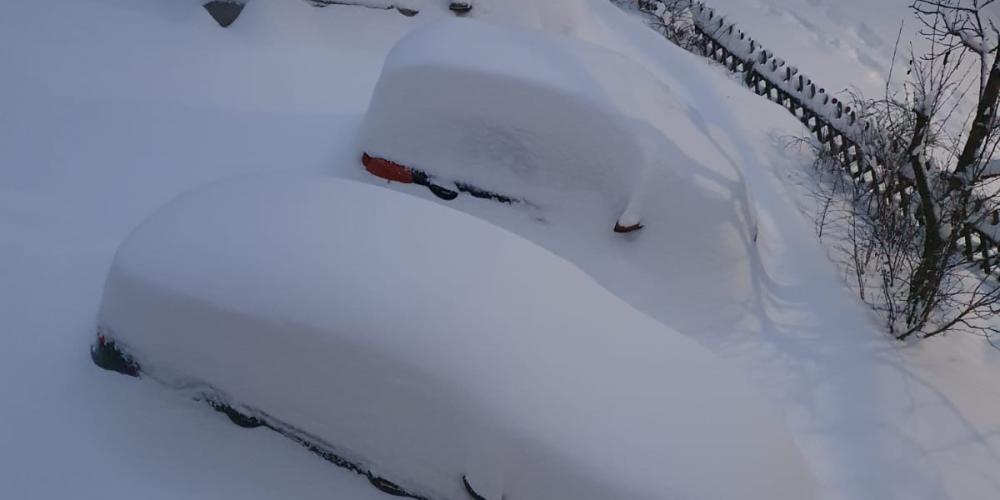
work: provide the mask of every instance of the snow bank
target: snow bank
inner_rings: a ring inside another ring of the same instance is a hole
[[[885,88],[885,80],[895,55],[896,78],[905,73],[907,48],[912,44],[919,55],[926,47],[923,38],[916,33],[921,26],[910,9],[910,1],[828,0],[710,0],[707,5],[728,16],[761,43],[780,52],[780,56],[800,66],[801,70],[823,84],[831,94],[837,95],[846,89],[855,89],[870,98],[883,96]],[[900,39],[898,49],[896,45],[897,35]]]
[[[217,396],[289,428],[299,429],[336,453],[412,491],[435,498],[464,499],[463,475],[484,498],[605,499],[804,499],[813,497],[811,475],[777,418],[764,409],[748,386],[699,346],[626,305],[573,266],[526,240],[458,211],[383,189],[345,180],[261,177],[213,185],[177,199],[138,227],[118,250],[108,279],[99,318],[100,330],[136,357],[144,373],[173,387],[209,387]]]
[[[796,99],[804,106],[821,116],[839,131],[845,133],[852,141],[863,142],[866,129],[865,123],[857,119],[856,114],[840,100],[830,95],[827,91],[799,72],[797,67],[790,65],[763,46],[729,20],[701,2],[696,2],[691,9],[695,26],[722,45],[739,59],[753,66],[752,70],[760,74],[769,82]]]
[[[363,125],[361,145],[366,152],[433,175],[439,183],[458,182],[548,206],[567,193],[595,193],[608,216],[638,219],[645,196],[670,196],[665,192],[645,193],[651,177],[680,172],[691,175],[701,167],[685,156],[673,139],[684,139],[700,128],[692,121],[691,111],[678,104],[670,89],[639,65],[617,53],[577,39],[466,20],[448,20],[418,29],[402,39],[388,56]],[[696,193],[706,191],[696,183],[679,181],[673,189]]]

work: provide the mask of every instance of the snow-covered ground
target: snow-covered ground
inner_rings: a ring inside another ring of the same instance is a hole
[[[181,191],[238,172],[273,170],[323,172],[336,151],[343,151],[363,112],[386,50],[406,27],[406,17],[358,8],[329,10],[256,3],[230,32],[221,30],[203,11],[180,6],[181,1],[1,2],[0,7],[0,90],[0,255],[0,314],[5,324],[6,361],[0,364],[0,422],[0,496],[7,498],[254,498],[347,499],[386,498],[362,478],[331,465],[273,432],[240,430],[203,405],[95,368],[87,355],[103,282],[116,246],[143,217]]]
[[[388,49],[411,28],[448,15],[445,5],[432,2],[414,19],[389,11],[339,6],[316,9],[296,0],[252,1],[234,26],[224,31],[191,2],[156,0],[25,0],[0,3],[0,314],[5,326],[6,361],[0,365],[0,496],[15,498],[385,498],[361,477],[332,466],[272,432],[239,429],[208,408],[151,383],[97,370],[88,358],[102,287],[115,249],[137,223],[178,193],[207,182],[246,172],[277,171],[341,176],[381,185],[358,165],[357,132]],[[841,283],[797,205],[796,191],[787,181],[809,161],[785,149],[784,137],[802,132],[790,115],[732,83],[723,71],[679,51],[603,1],[549,2],[482,0],[472,15],[581,37],[637,59],[701,117],[698,141],[684,152],[695,159],[721,156],[742,174],[754,195],[761,235],[746,261],[722,263],[736,270],[726,284],[697,282],[697,268],[677,277],[669,273],[686,253],[668,227],[648,226],[631,241],[612,234],[606,224],[590,229],[569,212],[553,213],[546,224],[508,206],[462,197],[448,204],[520,234],[572,262],[624,301],[708,347],[743,371],[778,411],[831,499],[986,499],[1000,497],[1000,357],[979,337],[949,336],[909,346],[889,342]],[[791,37],[786,58],[829,88],[871,80],[849,58],[826,66],[808,46],[845,45],[856,51],[866,25],[890,26],[899,5],[785,0],[760,0],[763,13],[747,29],[773,47]],[[818,24],[817,10],[830,19],[809,43],[772,23],[792,4],[806,20]],[[395,189],[433,200],[422,187],[391,185]],[[738,16],[741,2],[720,0],[719,8]],[[890,47],[895,37],[880,30],[879,39]]]
[[[833,94],[852,88],[862,91],[867,97],[880,97],[884,92],[885,81],[896,51],[895,76],[900,76],[906,69],[908,43],[920,41],[916,33],[920,25],[909,10],[911,0],[713,0],[706,3],[737,24],[777,56],[784,59]],[[897,36],[901,41],[897,52]]]

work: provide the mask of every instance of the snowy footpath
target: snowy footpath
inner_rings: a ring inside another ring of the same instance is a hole
[[[301,1],[252,1],[236,24],[224,30],[188,0],[17,0],[0,3],[0,306],[6,353],[0,372],[0,498],[387,499],[362,477],[335,467],[273,432],[241,429],[207,407],[156,384],[96,369],[88,356],[105,279],[117,246],[140,221],[177,194],[208,182],[251,172],[329,175],[380,185],[444,204],[424,188],[385,183],[365,173],[359,161],[358,132],[386,53],[409,29],[449,15],[442,1],[410,19],[392,11],[340,6],[316,9]],[[693,180],[726,192],[742,182],[750,188],[759,229],[756,243],[738,252],[694,256],[684,250],[684,232],[652,224],[629,238],[583,224],[569,207],[540,214],[462,195],[448,205],[513,231],[569,261],[624,301],[712,350],[744,373],[779,413],[830,499],[992,499],[1000,496],[1000,354],[978,337],[952,335],[905,346],[889,340],[843,285],[799,206],[798,179],[810,159],[786,148],[788,137],[803,133],[791,115],[733,83],[723,70],[678,50],[606,1],[548,2],[482,0],[472,16],[585,38],[635,59],[670,88],[696,130],[673,138],[693,161],[739,176],[704,174]],[[859,26],[842,43],[867,36]],[[784,0],[758,0],[777,9]],[[696,392],[699,380],[684,380]],[[802,68],[822,79],[820,69]]]

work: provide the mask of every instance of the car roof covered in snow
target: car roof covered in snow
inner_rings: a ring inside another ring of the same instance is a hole
[[[388,55],[363,126],[361,146],[368,152],[448,180],[460,181],[519,198],[546,198],[538,189],[581,188],[604,195],[612,210],[624,210],[642,184],[643,171],[654,164],[677,159],[677,149],[659,126],[684,127],[688,116],[681,111],[667,87],[642,67],[621,54],[578,39],[468,20],[449,20],[418,28],[400,40]]]

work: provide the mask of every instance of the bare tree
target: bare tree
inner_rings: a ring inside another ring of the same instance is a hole
[[[920,258],[909,285],[906,315],[907,327],[899,336],[904,337],[919,332],[929,336],[961,324],[967,316],[974,316],[985,307],[990,310],[995,309],[996,291],[982,282],[968,291],[959,286],[969,280],[955,272],[970,261],[968,251],[963,253],[959,247],[964,235],[971,235],[974,229],[996,205],[996,190],[987,185],[996,174],[987,166],[997,147],[998,138],[995,115],[1000,94],[1000,69],[997,49],[1000,32],[988,12],[996,0],[916,0],[911,6],[923,26],[921,32],[931,43],[928,53],[913,62],[911,83],[914,125],[907,152],[923,228]],[[947,98],[961,92],[963,63],[969,58],[979,67],[978,90],[974,95],[975,110],[964,134],[964,144],[937,148],[928,139],[934,126],[947,127],[948,116],[941,117]],[[939,319],[928,329],[932,314],[941,310],[942,306],[953,308],[950,315]],[[972,307],[984,301],[983,307]],[[965,303],[954,303],[959,298]]]
[[[896,93],[890,92],[891,72],[882,99],[866,101],[852,95],[853,104],[844,110],[858,110],[866,127],[828,133],[841,117],[841,102],[828,100],[837,106],[835,115],[827,116],[822,107],[810,110],[828,124],[815,128],[827,136],[819,142],[807,142],[815,149],[820,175],[815,193],[819,208],[817,215],[820,236],[830,241],[849,269],[861,298],[886,317],[889,332],[901,340],[911,336],[927,337],[953,330],[989,331],[990,319],[1000,311],[1000,289],[990,277],[1000,244],[1000,231],[994,232],[982,224],[989,218],[999,219],[996,210],[1000,196],[1000,161],[991,161],[1000,139],[995,117],[1000,89],[1000,30],[993,14],[1000,16],[1000,0],[910,0],[930,48],[917,57],[911,45],[906,84]],[[615,0],[649,14],[652,26],[673,42],[696,53],[702,53],[691,0]],[[857,179],[846,183],[846,172],[853,172]],[[741,32],[737,44],[746,43]],[[793,74],[789,67],[785,82]],[[871,171],[875,178],[864,178]]]
[[[881,100],[855,103],[855,109],[862,109],[870,126],[859,142],[881,159],[881,190],[857,183],[851,190],[834,193],[851,202],[839,208],[847,215],[831,219],[841,222],[840,232],[863,299],[886,315],[890,332],[900,340],[912,336],[928,337],[952,330],[991,331],[990,319],[1000,311],[1000,289],[990,276],[990,256],[998,241],[984,223],[996,214],[1000,189],[993,183],[1000,175],[1000,162],[990,161],[996,151],[1000,136],[995,118],[1000,91],[1000,30],[992,13],[1000,14],[996,0],[914,0],[911,6],[922,26],[921,33],[930,44],[926,52],[917,56],[910,50],[908,79],[900,94],[886,96]],[[820,163],[846,169],[838,155],[820,156]],[[958,120],[962,109],[973,109],[965,121]],[[876,281],[881,294],[866,293]],[[975,270],[985,262],[983,273]]]
[[[852,108],[862,111],[861,118],[870,124],[862,145],[867,151],[879,151],[883,189],[873,189],[874,182],[853,179],[845,173],[850,171],[852,160],[824,143],[808,139],[798,141],[814,149],[816,160],[815,186],[811,190],[815,202],[818,233],[832,251],[832,256],[845,267],[848,281],[854,281],[859,298],[884,316],[892,335],[899,336],[905,315],[907,293],[910,281],[919,261],[922,227],[914,210],[909,179],[906,132],[914,129],[913,116],[908,107],[894,100],[863,101],[857,96],[852,96]]]

